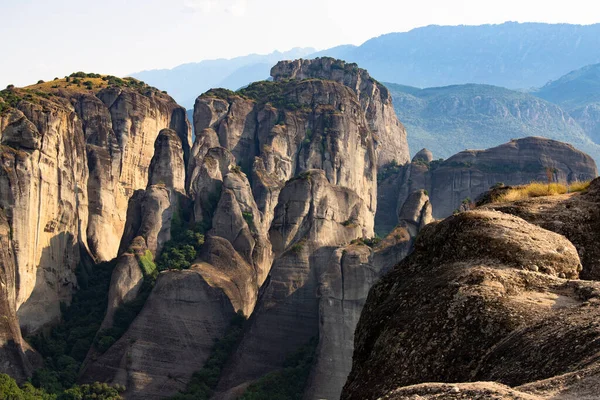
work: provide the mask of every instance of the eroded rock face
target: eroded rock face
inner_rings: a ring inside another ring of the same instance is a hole
[[[20,102],[19,109],[11,109],[0,117],[0,129],[3,133],[0,145],[0,207],[6,211],[11,232],[15,266],[15,305],[21,326],[29,332],[60,317],[60,302],[69,303],[72,291],[76,286],[75,270],[80,256],[80,247],[87,248],[86,229],[88,223],[87,192],[88,171],[84,137],[81,122],[66,101],[44,101],[38,103]]]
[[[175,131],[170,129],[162,129],[159,134],[154,145],[154,153],[150,165],[150,169],[148,181],[148,185],[162,185],[181,193],[185,193],[185,182],[186,166],[184,163],[184,153],[181,140]]]
[[[370,128],[376,136],[378,160],[378,165],[381,166],[394,161],[400,164],[406,164],[410,159],[404,126],[398,120],[392,105],[391,96],[387,88],[371,78],[367,71],[359,68],[356,64],[347,64],[343,61],[326,57],[309,60],[282,61],[272,68],[271,75],[276,82],[288,79],[308,79],[313,78],[331,80],[342,84],[352,89],[357,95],[368,120]]]
[[[221,289],[211,287],[194,266],[186,271],[170,271],[161,273],[154,288],[143,309],[125,334],[95,362],[88,365],[83,374],[83,380],[110,382],[124,385],[128,388],[125,396],[129,399],[161,399],[184,389],[193,372],[202,368],[214,343],[212,339],[222,337],[231,319],[235,313],[230,300]]]
[[[412,163],[388,179],[394,179],[400,182],[401,187],[398,204],[402,204],[410,193],[418,189],[426,189],[429,193],[433,209],[433,215],[437,218],[444,218],[460,207],[463,202],[472,202],[480,195],[499,182],[509,185],[517,185],[537,181],[547,182],[549,178],[557,182],[567,183],[594,179],[597,175],[597,168],[592,158],[568,144],[544,138],[530,137],[515,140],[503,145],[486,150],[469,150],[461,152],[444,161],[428,162],[416,156]]]
[[[425,228],[417,239],[414,252],[372,288],[356,332],[353,368],[342,395],[342,399],[411,398],[405,396],[424,395],[442,398],[447,389],[433,385],[427,389],[408,386],[429,382],[497,381],[513,386],[541,380],[585,368],[600,354],[593,338],[598,337],[600,330],[590,323],[600,311],[598,298],[600,287],[598,283],[577,280],[581,266],[575,247],[564,237],[530,224],[519,218],[495,211],[476,210],[459,214]],[[520,397],[504,388],[495,388],[486,398],[498,398],[503,392],[515,398],[528,398],[529,389]],[[457,387],[464,394],[479,388],[474,385]],[[555,384],[556,392],[564,389]]]
[[[596,178],[590,185],[589,189],[580,194],[579,193],[568,195],[543,197],[508,203],[483,205],[483,208],[489,208],[515,215],[543,228],[560,234],[569,239],[576,247],[580,256],[583,268],[580,275],[582,279],[600,280],[600,248],[598,244],[600,240],[600,179]]]
[[[281,193],[269,234],[276,258],[270,271],[269,278],[261,290],[262,294],[240,347],[245,351],[237,353],[221,381],[220,388],[225,391],[280,367],[288,354],[306,343],[319,332],[319,300],[317,294],[321,269],[331,262],[337,247],[372,231],[372,217],[366,205],[355,192],[330,184],[324,172],[319,170],[310,170],[288,183]]]
[[[60,88],[34,92],[13,88],[13,95],[22,99],[0,116],[0,156],[2,163],[0,174],[0,207],[5,208],[12,232],[17,276],[16,305],[21,326],[30,333],[60,317],[59,303],[68,303],[77,284],[74,272],[82,254],[90,254],[98,261],[109,260],[116,256],[124,226],[128,200],[136,189],[145,189],[156,137],[163,128],[172,128],[180,139],[184,162],[189,158],[190,129],[183,110],[170,98],[151,88],[138,89],[105,85],[94,90]]]
[[[261,82],[250,86],[245,93],[256,95],[256,99],[242,97],[235,94],[212,91],[198,97],[195,108],[195,131],[208,135],[216,132],[221,146],[231,152],[236,162],[252,179],[253,193],[266,221],[271,221],[279,192],[287,180],[309,169],[322,169],[332,184],[347,187],[355,191],[374,213],[376,208],[376,167],[375,140],[367,119],[356,94],[348,87],[332,81],[310,80],[275,83]],[[260,96],[261,91],[266,91],[266,95]],[[206,143],[214,140],[205,138]]]
[[[0,209],[0,282],[2,283],[0,287],[0,311],[2,318],[0,321],[0,359],[2,362],[0,365],[0,372],[12,375],[18,381],[23,381],[32,373],[32,366],[26,356],[28,350],[28,346],[22,338],[20,329],[16,313],[16,284],[15,280],[16,274],[14,251],[12,246],[10,228],[4,211]]]
[[[111,260],[117,253],[120,238],[125,226],[128,200],[137,189],[145,189],[148,183],[150,163],[154,154],[156,140],[163,129],[170,128],[180,139],[179,143],[183,152],[184,166],[188,162],[190,151],[191,130],[184,109],[176,104],[171,98],[163,94],[143,95],[136,91],[119,88],[106,88],[97,93],[96,97],[102,101],[99,105],[96,98],[90,99],[85,96],[80,99],[79,116],[90,129],[85,131],[88,154],[90,161],[90,183],[88,187],[89,196],[95,200],[90,206],[90,221],[88,229],[88,241],[93,255],[99,260]],[[181,177],[177,177],[177,190],[184,188],[180,183]],[[85,106],[94,102],[93,113]]]

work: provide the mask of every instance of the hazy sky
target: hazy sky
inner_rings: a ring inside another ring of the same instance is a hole
[[[2,59],[0,63],[0,89],[11,83],[21,86],[42,79],[47,80],[79,70],[109,74],[122,75],[146,69],[169,68],[183,63],[223,57],[227,58],[252,53],[266,54],[276,50],[284,51],[294,47],[312,47],[323,49],[342,44],[360,44],[372,37],[391,32],[400,32],[431,24],[446,25],[496,23],[507,21],[563,22],[585,24],[600,22],[600,8],[591,0],[493,0],[410,0],[297,0],[293,2],[282,0],[0,0],[0,36],[2,40]]]

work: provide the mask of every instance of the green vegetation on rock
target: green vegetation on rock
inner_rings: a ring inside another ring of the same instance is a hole
[[[312,367],[316,349],[318,342],[318,338],[312,338],[308,343],[286,358],[283,369],[269,373],[250,385],[240,400],[302,400],[308,378]]]
[[[243,326],[246,319],[240,310],[233,318],[228,329],[223,338],[215,340],[211,353],[203,368],[193,374],[191,379],[187,386],[185,391],[170,398],[170,400],[207,400],[212,396],[213,392],[217,385],[223,368],[236,346],[242,338],[243,330]]]
[[[119,386],[112,387],[104,383],[97,382],[92,384],[78,385],[72,387],[59,393],[48,393],[44,390],[35,388],[29,381],[19,387],[14,379],[5,374],[0,374],[0,400],[93,400],[122,400],[120,393],[124,391],[125,387]]]
[[[204,243],[204,233],[211,227],[204,225],[198,225],[191,227],[187,221],[190,219],[181,213],[177,213],[173,215],[171,230],[171,239],[164,246],[161,254],[157,261],[157,267],[159,271],[170,269],[189,269],[201,248]]]
[[[103,384],[77,386],[76,382],[81,365],[94,341],[97,332],[100,327],[106,311],[108,293],[112,272],[116,264],[116,260],[99,264],[88,270],[81,265],[77,275],[80,289],[74,294],[71,305],[62,307],[63,319],[61,323],[54,327],[47,333],[29,337],[26,339],[44,358],[44,366],[34,372],[29,386],[25,385],[22,389],[23,394],[17,395],[16,399],[51,399],[56,398],[60,400],[75,399],[120,399],[119,392],[124,388],[112,388]],[[27,394],[34,391],[34,387],[42,390],[33,395]]]

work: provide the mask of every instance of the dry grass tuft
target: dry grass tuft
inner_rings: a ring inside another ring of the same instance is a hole
[[[580,192],[588,189],[591,183],[591,181],[575,181],[569,185],[569,192]]]
[[[533,182],[529,184],[512,188],[507,192],[499,196],[495,201],[501,203],[517,201],[536,197],[560,195],[565,193],[580,192],[586,190],[590,185],[590,181],[581,182],[577,181],[572,183],[568,186],[561,183],[553,183]]]

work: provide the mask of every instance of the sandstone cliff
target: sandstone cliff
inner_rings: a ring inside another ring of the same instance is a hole
[[[196,139],[186,164],[184,214],[192,219],[188,222],[205,232],[205,241],[188,273],[176,281],[200,280],[192,304],[206,312],[174,310],[169,318],[215,327],[189,338],[187,329],[169,327],[173,343],[185,342],[196,351],[194,360],[171,366],[189,358],[179,349],[168,347],[161,358],[154,355],[163,344],[163,333],[150,331],[149,326],[163,326],[165,317],[158,310],[157,289],[175,277],[176,271],[163,272],[139,316],[125,333],[107,352],[90,361],[84,373],[84,381],[100,380],[128,384],[128,398],[159,398],[185,388],[185,383],[209,356],[206,344],[223,332],[233,311],[241,311],[250,318],[238,352],[221,378],[220,389],[226,392],[281,367],[286,356],[315,336],[324,338],[317,349],[317,363],[311,375],[306,398],[338,397],[350,368],[353,332],[370,285],[410,251],[415,234],[429,220],[428,201],[412,206],[422,208],[404,217],[406,223],[374,250],[361,242],[374,236],[374,215],[377,205],[377,166],[385,156],[402,162],[407,156],[405,132],[393,114],[387,91],[357,68],[347,71],[344,78],[322,76],[255,83],[237,93],[215,89],[197,98],[194,114]],[[147,189],[131,197],[120,253],[133,241],[142,239],[151,253],[160,254],[160,234],[173,218],[160,207],[143,210],[148,198],[155,199],[162,186],[180,188],[181,174],[174,172],[158,179],[151,172]],[[137,290],[140,277],[131,273],[131,259],[124,253],[113,274],[110,303],[117,305]],[[150,168],[168,169],[174,154],[159,136]],[[136,352],[136,363],[123,362],[124,352]],[[167,289],[182,291],[178,286]],[[165,371],[172,371],[165,380]]]
[[[377,197],[381,203],[376,220],[384,233],[390,230],[393,226],[386,217],[402,206],[411,192],[420,189],[427,190],[431,199],[433,214],[436,218],[443,218],[460,208],[461,204],[473,202],[478,196],[497,184],[517,185],[537,181],[548,182],[548,173],[552,181],[566,183],[589,180],[597,176],[597,167],[592,158],[568,144],[544,138],[531,137],[514,140],[506,144],[486,150],[470,150],[461,152],[444,161],[435,161],[429,152],[420,152],[413,159],[411,163],[401,167],[389,165],[379,171],[380,189]],[[397,201],[394,205],[394,197]]]
[[[15,303],[21,327],[29,333],[60,317],[59,303],[68,303],[77,284],[74,273],[82,253],[91,255],[98,261],[111,259],[116,256],[124,226],[128,200],[135,190],[146,187],[155,140],[160,130],[169,127],[175,129],[183,144],[184,159],[188,158],[190,133],[184,110],[169,97],[135,80],[105,77],[90,79],[86,86],[62,79],[21,89],[11,89],[0,92],[5,105],[0,116],[0,157],[2,161],[0,172],[0,208],[5,210],[12,233],[16,271]]]
[[[22,337],[16,313],[15,295],[16,289],[16,271],[14,259],[14,252],[11,240],[11,232],[4,211],[0,210],[0,282],[2,283],[0,289],[0,312],[2,316],[0,323],[0,359],[2,362],[0,365],[0,372],[10,374],[18,380],[24,380],[32,373],[32,365],[25,355],[28,350],[28,346]]]
[[[289,79],[309,79],[314,78],[330,80],[340,83],[352,89],[357,95],[368,120],[370,128],[376,136],[378,159],[378,165],[381,166],[394,161],[400,164],[405,164],[410,160],[405,127],[398,120],[392,104],[392,98],[387,88],[372,78],[366,70],[360,68],[355,64],[327,57],[310,60],[281,61],[271,69],[271,75],[275,81],[281,81]]]
[[[424,228],[415,245],[415,251],[372,288],[357,328],[352,372],[344,389],[342,399],[481,398],[550,399],[593,398],[600,378],[598,360],[600,349],[596,343],[600,332],[592,321],[598,318],[600,287],[597,282],[577,280],[583,268],[578,255],[583,246],[571,243],[564,237],[507,214],[488,210],[476,210],[459,214]],[[534,203],[530,208],[514,207],[523,211],[538,209],[540,203]],[[581,215],[581,211],[564,209],[564,214]],[[471,382],[475,383],[441,384],[427,382]],[[578,232],[593,234],[588,225]],[[595,196],[595,183],[588,196]],[[579,197],[585,196],[571,195],[573,202]]]

